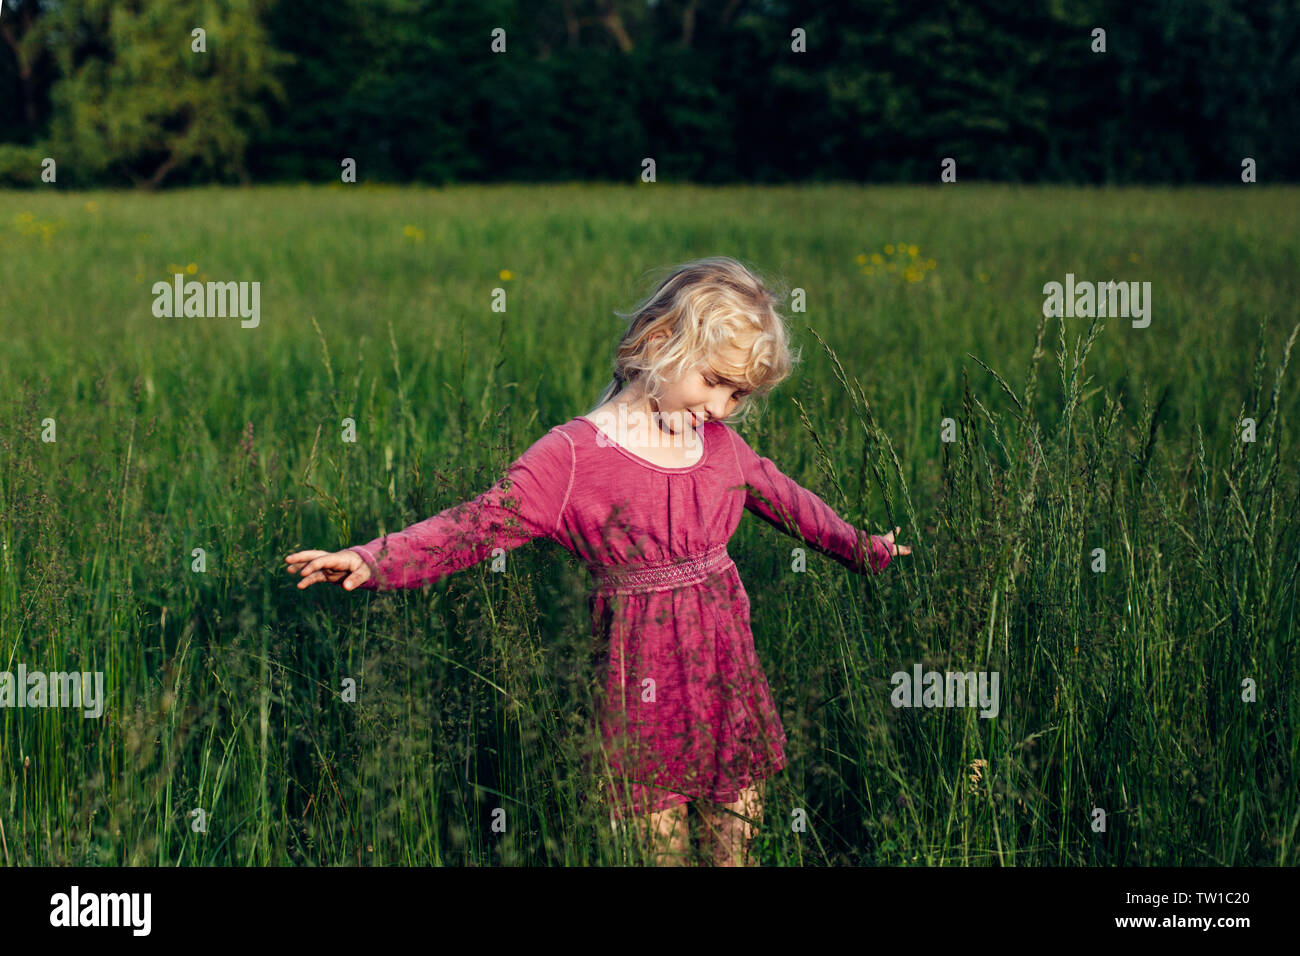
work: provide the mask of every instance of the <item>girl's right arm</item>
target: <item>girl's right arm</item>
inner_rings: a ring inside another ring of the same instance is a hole
[[[510,465],[505,477],[476,498],[451,507],[401,531],[346,549],[362,559],[371,575],[360,587],[366,590],[410,589],[432,582],[484,560],[498,548],[509,551],[534,538],[544,536],[554,538],[574,479],[575,457],[571,441],[564,433],[552,428]]]

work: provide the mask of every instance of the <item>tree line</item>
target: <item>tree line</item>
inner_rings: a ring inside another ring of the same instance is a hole
[[[359,181],[446,183],[461,181],[634,181],[651,158],[658,180],[713,183],[814,181],[939,182],[942,162],[951,159],[957,179],[1104,184],[1240,182],[1247,158],[1260,182],[1296,181],[1300,164],[1300,0],[1208,0],[1139,4],[1118,0],[1058,0],[1038,5],[1002,0],[547,0],[335,0],[0,0],[0,186],[35,186],[53,158],[59,185],[152,187],[214,182],[339,181],[343,159],[354,159]]]

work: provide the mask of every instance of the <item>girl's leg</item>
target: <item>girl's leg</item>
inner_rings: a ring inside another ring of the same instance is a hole
[[[649,813],[643,818],[653,850],[655,865],[684,866],[690,850],[687,811],[688,804],[683,803],[665,810]]]
[[[761,784],[741,791],[738,800],[732,803],[716,805],[722,809],[707,806],[702,800],[697,805],[704,827],[704,832],[701,836],[702,849],[707,859],[711,848],[714,866],[749,866],[749,845],[755,832],[755,826],[740,817],[746,817],[758,823],[762,821],[762,793]]]

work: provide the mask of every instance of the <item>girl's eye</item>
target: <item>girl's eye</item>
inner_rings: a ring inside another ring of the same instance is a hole
[[[706,376],[705,382],[708,387],[716,387],[721,383],[717,381],[711,381]],[[746,393],[738,391],[733,392],[733,397],[743,397]]]

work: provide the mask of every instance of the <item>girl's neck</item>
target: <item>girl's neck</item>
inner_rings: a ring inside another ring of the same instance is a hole
[[[608,404],[617,412],[620,405],[627,404],[627,413],[629,417],[635,414],[640,413],[649,416],[649,421],[653,422],[662,434],[674,437],[676,433],[665,427],[658,412],[658,406],[648,395],[644,395],[629,388],[625,388],[622,392],[612,398]]]

